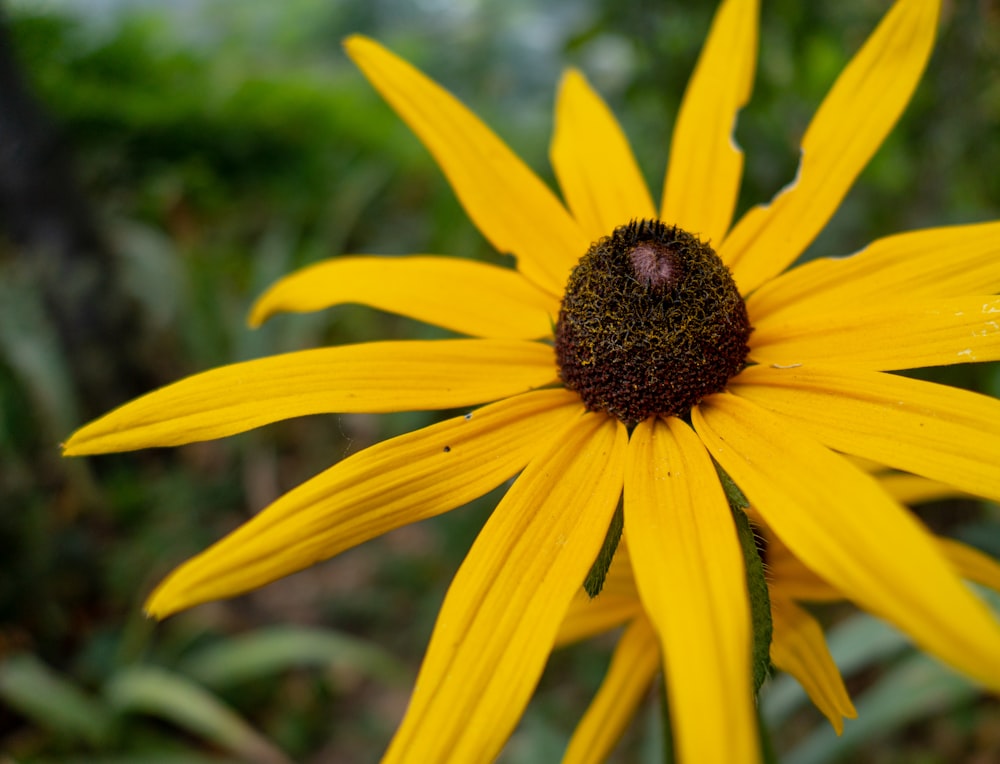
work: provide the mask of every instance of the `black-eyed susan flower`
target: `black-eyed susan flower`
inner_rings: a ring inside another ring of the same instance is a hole
[[[304,351],[227,366],[188,378],[130,403],[81,429],[66,443],[67,454],[97,453],[223,437],[287,417],[326,412],[375,412],[472,407],[468,414],[383,442],[342,461],[284,496],[239,529],[171,573],[146,604],[155,616],[247,591],[407,523],[445,512],[517,476],[476,540],[445,598],[408,710],[387,754],[388,761],[487,761],[499,751],[528,701],[574,597],[603,546],[620,499],[636,588],[665,672],[678,751],[683,762],[756,760],[757,746],[751,670],[751,619],[746,558],[723,482],[735,482],[777,539],[829,586],[908,633],[922,648],[989,687],[1000,688],[1000,627],[920,522],[842,453],[856,455],[996,500],[1000,497],[1000,401],[885,372],[1000,358],[999,223],[928,230],[880,239],[852,257],[821,260],[787,270],[826,222],[904,108],[930,55],[940,8],[935,0],[898,0],[835,83],[805,133],[796,182],[731,226],[743,157],[731,139],[735,116],[749,96],[756,58],[757,0],[725,0],[718,12],[676,120],[662,202],[655,206],[617,121],[580,73],[570,70],[559,87],[551,159],[565,204],[482,123],[445,90],[370,39],[349,38],[346,51],[435,157],[470,217],[499,252],[515,256],[516,271],[437,256],[390,259],[351,256],[313,266],[274,285],[253,309],[253,324],[278,311],[316,310],[339,302],[364,303],[446,327],[469,339],[369,343]]]

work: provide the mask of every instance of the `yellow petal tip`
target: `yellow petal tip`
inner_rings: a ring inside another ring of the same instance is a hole
[[[87,455],[92,453],[85,445],[81,445],[80,430],[76,430],[65,442],[59,444],[61,451],[63,457],[71,457]]]
[[[827,717],[838,737],[843,736],[844,726],[845,719],[857,719],[857,712],[852,703],[847,699],[847,705],[839,707],[835,713],[832,713]]]
[[[342,44],[348,55],[358,52],[359,48],[367,46],[381,47],[376,41],[362,34],[351,34],[344,39]]]
[[[155,610],[147,603],[143,607],[143,611],[148,620],[164,621],[170,614]]]
[[[71,457],[95,455],[127,450],[116,446],[113,437],[115,430],[109,430],[103,422],[108,418],[107,414],[75,430],[60,446],[63,457]]]
[[[246,322],[249,329],[257,329],[271,316],[271,312],[264,307],[263,296],[255,301],[247,315]]]
[[[147,598],[143,605],[143,610],[147,617],[160,621],[189,607],[193,603],[185,602],[170,591],[169,583],[172,575],[157,585]]]

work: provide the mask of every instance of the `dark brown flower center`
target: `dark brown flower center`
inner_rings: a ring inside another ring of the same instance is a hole
[[[684,230],[657,221],[641,220],[619,227],[610,235],[594,243],[574,268],[568,280],[557,325],[555,346],[561,379],[567,387],[577,392],[590,410],[608,412],[629,425],[654,415],[684,415],[704,396],[722,391],[730,378],[744,368],[749,350],[746,343],[752,330],[743,301],[729,271],[712,248]]]

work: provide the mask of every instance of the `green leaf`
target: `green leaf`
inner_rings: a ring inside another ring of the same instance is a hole
[[[742,512],[748,509],[750,506],[749,502],[739,487],[717,462],[713,462],[728,502],[734,512],[738,510]]]
[[[271,743],[257,732],[242,718],[208,691],[187,678],[158,667],[148,666],[135,666],[123,670],[112,677],[106,686],[105,693],[108,702],[121,713],[139,713],[157,717],[170,722],[192,734],[211,742],[249,762],[257,764],[288,764],[289,759]]]
[[[769,594],[762,560],[756,546],[755,534],[745,513],[735,506],[731,506],[732,511],[745,564],[753,630],[752,662],[754,693],[758,692],[770,673],[770,648],[772,637],[772,623]]]
[[[115,722],[113,713],[104,704],[52,670],[32,654],[24,653],[11,656],[0,662],[0,696],[7,705],[46,728],[70,738],[79,739],[97,747],[110,740]]]
[[[770,673],[770,648],[772,637],[772,624],[769,593],[762,558],[757,546],[757,537],[744,511],[751,505],[739,487],[718,463],[713,461],[714,465],[733,515],[745,564],[753,630],[752,664],[754,692],[758,692]]]
[[[757,693],[771,672],[771,598],[767,588],[767,578],[764,574],[764,563],[757,548],[757,537],[744,510],[750,508],[750,503],[740,488],[718,462],[714,462],[715,468],[733,516],[747,574],[747,592],[750,596],[750,616],[753,628],[753,653],[751,661],[753,668],[753,692]]]
[[[591,599],[597,596],[602,590],[615,553],[618,547],[622,534],[624,525],[623,506],[620,502],[613,516],[601,548],[584,582],[584,588]]]
[[[395,683],[406,675],[406,670],[390,655],[366,642],[334,631],[300,627],[278,626],[260,629],[250,634],[229,638],[199,649],[184,660],[179,668],[183,673],[216,690],[270,676],[291,669],[310,666],[326,667]]]

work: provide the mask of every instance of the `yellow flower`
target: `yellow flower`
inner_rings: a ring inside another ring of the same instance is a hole
[[[931,51],[941,4],[932,0],[899,0],[835,83],[804,135],[796,182],[731,226],[743,159],[731,136],[736,114],[749,97],[757,49],[757,0],[726,0],[720,7],[677,117],[661,206],[655,207],[620,127],[580,73],[568,71],[559,89],[551,159],[565,204],[464,106],[418,71],[369,39],[349,38],[346,51],[436,158],[469,216],[499,252],[515,255],[517,271],[441,257],[348,257],[313,266],[278,283],[254,306],[252,324],[278,311],[316,310],[340,302],[364,303],[440,325],[471,339],[371,343],[298,352],[214,369],[151,393],[82,428],[66,443],[66,454],[107,452],[222,437],[281,419],[320,412],[381,412],[479,406],[466,415],[372,446],[303,484],[164,580],[147,604],[158,618],[204,601],[243,593],[397,527],[461,506],[520,473],[475,542],[446,597],[404,720],[387,753],[388,761],[488,761],[500,750],[529,700],[569,607],[600,548],[620,498],[637,589],[662,660],[680,759],[687,762],[756,760],[758,747],[750,674],[751,627],[744,562],[730,509],[712,459],[737,483],[768,527],[810,570],[862,607],[891,621],[927,651],[991,688],[1000,688],[1000,627],[923,526],[843,452],[943,482],[974,495],[1000,500],[1000,401],[884,372],[1000,358],[999,223],[912,232],[879,240],[850,258],[820,260],[786,271],[819,232],[908,102]]]

